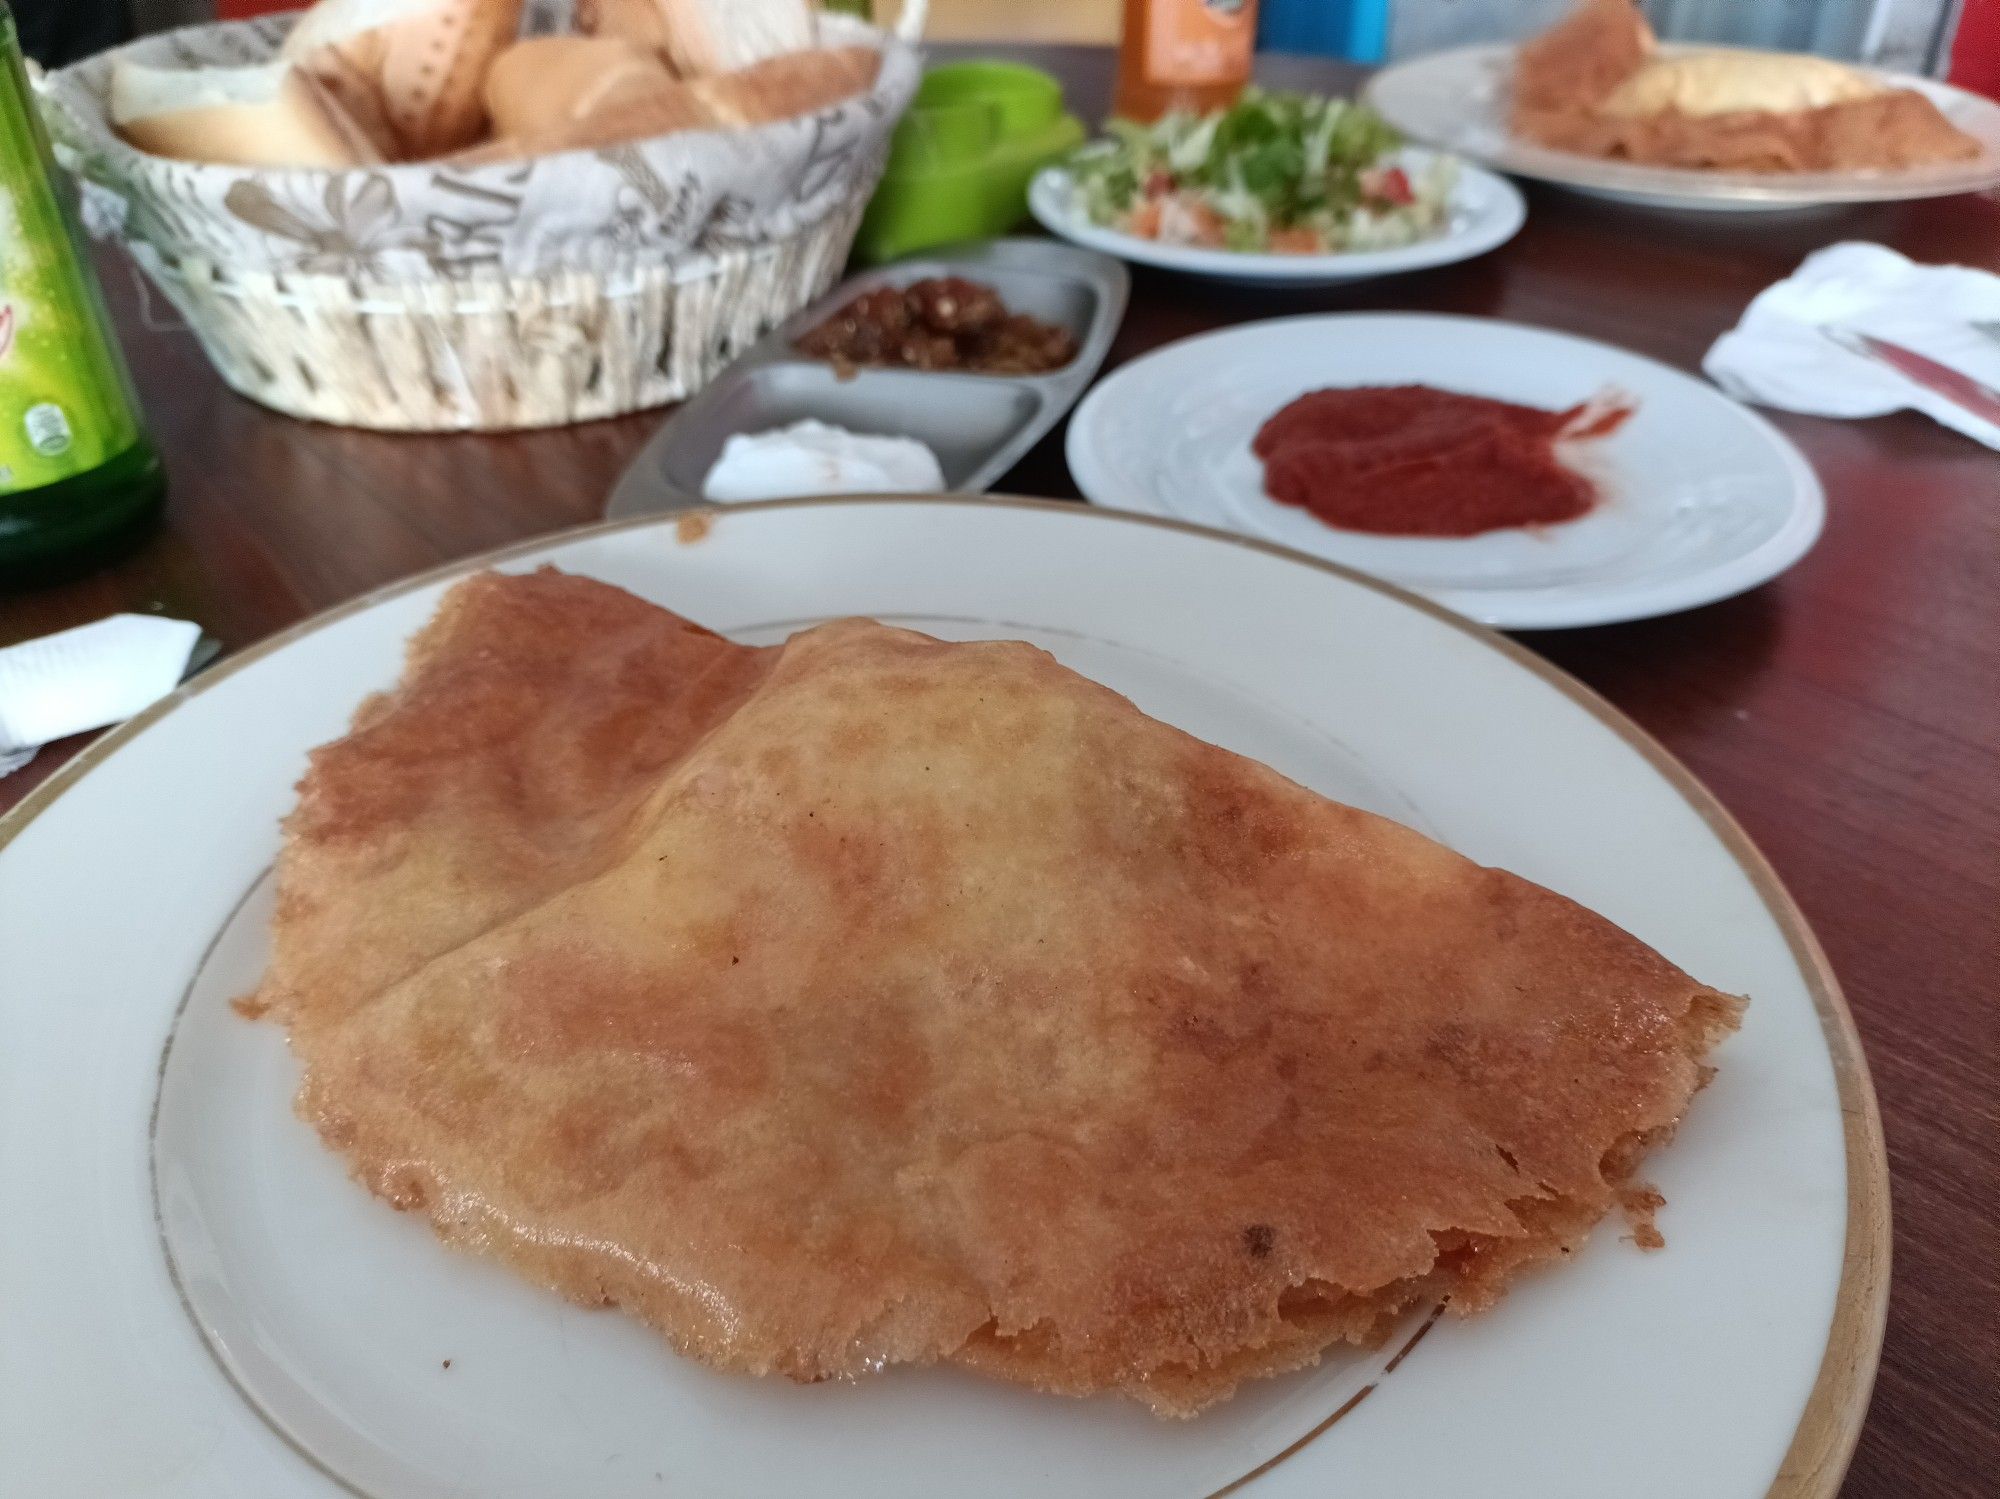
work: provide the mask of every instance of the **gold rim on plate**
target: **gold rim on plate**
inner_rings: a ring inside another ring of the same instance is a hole
[[[1891,1250],[1889,1175],[1879,1109],[1854,1021],[1826,957],[1802,913],[1760,850],[1713,794],[1660,743],[1594,691],[1516,642],[1426,599],[1354,569],[1265,541],[1169,518],[1021,497],[891,495],[770,500],[630,518],[557,531],[440,565],[325,610],[227,658],[87,747],[0,820],[0,852],[89,771],[177,707],[239,670],[328,625],[435,582],[589,537],[670,525],[683,545],[697,542],[732,512],[891,504],[1040,510],[1181,532],[1278,557],[1377,592],[1470,636],[1565,694],[1644,757],[1702,818],[1747,875],[1783,934],[1810,991],[1832,1062],[1842,1116],[1847,1170],[1847,1212],[1844,1258],[1833,1318],[1814,1384],[1766,1499],[1836,1499],[1868,1409],[1886,1324]],[[1301,1440],[1209,1497],[1220,1499],[1300,1451],[1330,1428],[1375,1387],[1372,1383]],[[1427,1320],[1400,1359],[1432,1324]],[[292,1445],[324,1473],[319,1461]]]

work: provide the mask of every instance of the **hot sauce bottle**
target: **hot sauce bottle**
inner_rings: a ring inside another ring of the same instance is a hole
[[[1126,0],[1115,104],[1116,115],[1147,122],[1171,111],[1205,112],[1231,105],[1251,77],[1258,0]]]

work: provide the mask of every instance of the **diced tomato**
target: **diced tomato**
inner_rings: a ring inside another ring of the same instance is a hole
[[[1399,166],[1383,169],[1375,169],[1361,174],[1361,186],[1364,194],[1371,199],[1395,205],[1405,205],[1414,201],[1414,192],[1406,172]]]
[[[1323,252],[1324,246],[1317,231],[1305,226],[1285,229],[1273,229],[1269,236],[1269,249],[1272,253],[1285,254],[1317,254]]]
[[[1196,201],[1187,205],[1187,215],[1191,225],[1193,243],[1200,246],[1212,248],[1221,246],[1224,242],[1226,225],[1221,216],[1205,202]]]
[[[1126,223],[1127,232],[1144,239],[1158,239],[1163,209],[1161,201],[1153,200],[1139,204],[1131,210]]]
[[[1174,178],[1168,170],[1158,169],[1149,174],[1143,186],[1143,195],[1149,199],[1156,199],[1164,197],[1171,193],[1174,187]]]

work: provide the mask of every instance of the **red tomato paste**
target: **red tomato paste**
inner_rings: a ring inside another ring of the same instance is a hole
[[[1386,534],[1464,537],[1509,527],[1551,525],[1588,513],[1598,498],[1594,484],[1560,460],[1556,441],[1605,436],[1631,413],[1617,406],[1585,416],[1586,406],[1552,411],[1418,385],[1329,389],[1307,393],[1272,416],[1258,433],[1252,448],[1265,464],[1265,490],[1279,502],[1299,506],[1336,528]]]

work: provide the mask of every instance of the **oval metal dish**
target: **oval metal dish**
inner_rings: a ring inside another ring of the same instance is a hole
[[[951,492],[981,493],[998,481],[1071,407],[1100,367],[1123,315],[1129,292],[1128,271],[1112,257],[1047,240],[1003,239],[898,261],[850,279],[770,332],[696,396],[672,413],[614,486],[605,513],[615,519],[703,505],[702,484],[728,437],[814,418],[862,433],[913,437],[934,450]],[[868,368],[843,378],[829,365],[796,352],[795,340],[857,295],[881,286],[902,286],[934,276],[960,276],[995,287],[1009,309],[1068,327],[1079,343],[1072,362],[1044,375],[1018,376]]]

